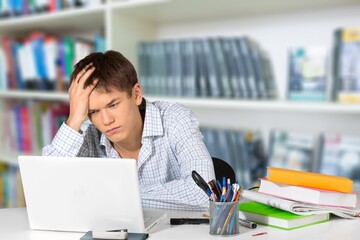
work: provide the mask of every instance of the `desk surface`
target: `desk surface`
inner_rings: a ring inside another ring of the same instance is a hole
[[[272,239],[283,240],[287,239],[298,240],[308,239],[325,240],[352,240],[359,239],[360,233],[360,220],[347,220],[334,217],[331,221],[290,231],[281,230],[269,227],[261,226],[254,230],[242,227],[240,227],[240,235],[233,237],[216,237],[209,235],[209,226],[205,224],[197,225],[187,225],[171,226],[168,219],[164,221],[154,233],[150,234],[149,240],[166,240],[170,239],[175,240],[185,239],[189,240],[210,239],[252,239],[256,240],[265,239]],[[9,209],[0,209],[0,239],[13,240],[78,240],[85,233],[54,232],[52,231],[38,231],[30,230],[26,210],[25,208],[13,208]],[[170,211],[167,218],[174,217],[196,217],[202,214],[194,212],[180,212]],[[259,236],[251,236],[261,232],[267,232],[267,234]]]

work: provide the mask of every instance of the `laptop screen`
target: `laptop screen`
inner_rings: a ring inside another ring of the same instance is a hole
[[[146,231],[144,224],[136,161],[132,159],[94,158],[64,157],[32,156],[18,156],[19,164],[24,190],[30,227],[34,229],[85,232],[91,230],[104,230],[126,228],[130,232],[137,232],[142,233]]]

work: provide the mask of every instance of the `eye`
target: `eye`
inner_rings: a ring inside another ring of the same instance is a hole
[[[88,115],[92,115],[98,112],[98,110],[90,110],[89,112],[88,110]]]
[[[113,108],[117,106],[118,104],[119,103],[114,103],[110,105],[109,104],[109,108]]]

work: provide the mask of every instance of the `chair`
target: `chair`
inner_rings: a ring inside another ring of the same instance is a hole
[[[216,179],[221,181],[223,177],[229,178],[232,184],[236,182],[236,178],[235,173],[232,167],[225,161],[221,159],[214,157],[212,157],[213,165],[214,165],[215,175]]]

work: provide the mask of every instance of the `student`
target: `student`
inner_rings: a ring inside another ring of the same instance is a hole
[[[183,210],[205,210],[209,207],[208,197],[194,182],[190,174],[195,169],[207,182],[215,178],[212,161],[199,130],[199,122],[191,111],[184,106],[160,101],[150,102],[143,97],[141,87],[138,82],[136,72],[132,64],[121,54],[115,51],[108,51],[104,53],[92,53],[77,63],[71,76],[69,92],[70,106],[70,113],[66,122],[62,124],[51,144],[43,148],[43,155],[54,156],[100,157],[111,158],[131,158],[137,161],[143,206],[146,207]]]

